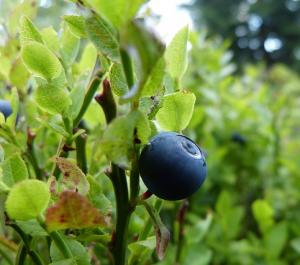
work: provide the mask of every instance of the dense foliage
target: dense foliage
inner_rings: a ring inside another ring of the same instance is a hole
[[[9,101],[13,111],[7,118],[0,113],[0,190],[1,196],[0,265],[15,264],[126,264],[146,264],[186,264],[193,265],[224,264],[299,265],[300,248],[299,209],[300,193],[299,121],[300,81],[298,75],[283,65],[275,64],[270,69],[260,65],[247,65],[240,76],[234,75],[236,68],[227,44],[205,38],[202,34],[188,31],[187,26],[180,30],[167,47],[145,25],[143,19],[133,19],[144,1],[106,0],[86,0],[69,6],[75,13],[57,17],[65,8],[52,13],[54,21],[60,21],[60,28],[38,24],[44,14],[34,0],[25,0],[21,4],[9,3],[7,11],[7,21],[2,21],[5,34],[0,49],[0,98]],[[208,176],[201,188],[188,199],[175,202],[161,200],[149,194],[139,176],[138,160],[141,149],[160,131],[173,131],[184,133],[202,148],[206,158]],[[187,41],[192,45],[187,53]]]

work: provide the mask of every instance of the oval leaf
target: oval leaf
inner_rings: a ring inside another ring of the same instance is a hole
[[[35,95],[35,99],[39,107],[45,111],[51,114],[61,114],[71,105],[71,101],[66,91],[51,84],[46,84],[46,85],[38,87]]]
[[[62,157],[57,157],[56,160],[57,165],[61,171],[63,175],[63,179],[62,181],[65,187],[69,189],[70,190],[77,191],[84,195],[88,194],[89,188],[89,183],[84,174],[78,166],[67,159]]]
[[[22,57],[23,61],[29,70],[38,76],[46,79],[50,80],[58,76],[62,71],[62,67],[60,62],[56,56],[45,46],[41,43],[29,41],[30,42],[26,42],[22,49]]]
[[[196,98],[193,93],[183,92],[177,92],[172,94],[166,95],[163,100],[163,104],[156,114],[156,118],[161,128],[166,130],[173,131],[181,131],[187,127],[191,119],[193,112]]]
[[[125,167],[129,166],[129,161],[132,157],[133,153],[134,142],[143,143],[147,143],[149,137],[151,132],[148,121],[144,114],[139,111],[134,111],[125,116],[114,119],[112,123],[108,127],[103,136],[101,143],[102,151],[107,155],[108,159],[121,166]]]
[[[120,61],[119,49],[119,45],[116,38],[113,33],[104,20],[99,17],[93,16],[86,20],[86,27],[89,39],[90,39],[99,51],[113,61],[117,62]]]
[[[41,35],[38,30],[29,18],[28,18],[24,16],[21,18],[20,35],[20,39],[21,43],[24,43],[28,41],[35,41],[41,43],[43,43],[43,40]]]
[[[166,61],[167,65],[167,70],[173,79],[180,81],[187,67],[187,49],[188,31],[188,27],[186,26],[179,31],[172,40],[171,42],[166,49],[165,56]]]
[[[14,185],[16,183],[20,181],[24,180],[28,178],[28,173],[26,165],[24,161],[21,157],[20,154],[14,154],[3,162],[1,166],[2,168],[2,180],[6,185],[10,187]]]
[[[6,210],[10,218],[18,220],[27,220],[35,218],[43,212],[47,206],[50,198],[50,194],[49,189],[47,184],[39,180],[29,179],[30,180],[25,180],[18,183],[13,186],[9,194],[5,204]]]
[[[72,33],[78,37],[79,38],[81,38],[86,37],[85,26],[85,22],[83,17],[81,16],[71,15],[67,15],[63,17],[66,22],[68,25]]]

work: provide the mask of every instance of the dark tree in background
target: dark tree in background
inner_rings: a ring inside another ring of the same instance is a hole
[[[278,62],[284,63],[290,66],[296,70],[300,70],[300,0],[208,0],[195,0],[193,4],[188,7],[195,21],[196,26],[201,30],[205,24],[208,29],[209,36],[220,35],[225,39],[232,40],[231,49],[234,51],[235,61],[241,65],[246,62],[252,62],[264,60],[268,66]]]

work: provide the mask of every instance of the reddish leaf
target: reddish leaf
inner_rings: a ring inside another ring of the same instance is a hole
[[[56,160],[57,165],[61,171],[63,175],[62,183],[64,184],[65,189],[76,191],[80,192],[81,194],[85,195],[88,193],[89,189],[89,183],[85,175],[78,166],[67,159],[62,157],[57,157]]]
[[[47,226],[50,231],[65,229],[70,228],[78,229],[90,227],[101,226],[108,226],[110,222],[110,216],[104,215],[87,200],[87,198],[76,192],[72,191],[65,191],[60,194],[59,199],[55,204],[47,209],[46,216],[46,222]]]
[[[167,228],[163,225],[156,227],[156,252],[159,259],[160,260],[162,260],[164,258],[170,237],[170,233]]]

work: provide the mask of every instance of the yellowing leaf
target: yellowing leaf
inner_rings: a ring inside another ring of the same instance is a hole
[[[65,191],[60,194],[59,200],[52,206],[47,209],[46,218],[46,224],[50,232],[51,231],[65,229],[69,228],[78,229],[98,226],[108,226],[110,222],[110,216],[106,216],[101,214],[99,210],[92,205],[85,197],[76,192],[72,191]]]
[[[79,167],[78,166],[67,159],[62,157],[56,157],[56,162],[63,175],[63,182],[65,186],[66,187],[71,190],[77,191],[84,195],[88,194],[89,188],[89,183],[86,177]]]

